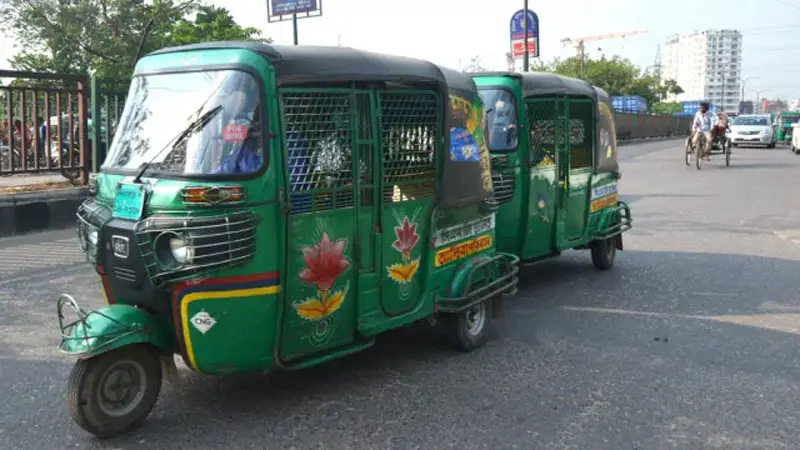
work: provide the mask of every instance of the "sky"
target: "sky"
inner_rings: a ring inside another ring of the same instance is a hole
[[[645,68],[654,64],[657,48],[668,35],[710,29],[737,29],[743,32],[743,78],[751,78],[746,83],[746,99],[754,98],[759,90],[761,98],[800,99],[800,0],[729,0],[722,2],[679,0],[662,1],[648,0],[560,0],[553,2],[538,2],[531,0],[528,7],[539,15],[541,59],[548,61],[554,57],[565,57],[575,54],[575,47],[563,47],[560,42],[564,38],[643,30],[648,33],[622,39],[609,39],[585,44],[590,56],[620,55]],[[513,13],[523,7],[523,0],[406,0],[400,2],[385,0],[322,0],[322,17],[298,20],[299,44],[341,45],[379,52],[423,58],[445,66],[461,68],[476,55],[489,69],[506,70],[505,54],[509,51],[509,22]],[[291,45],[293,39],[291,22],[267,23],[267,0],[205,0],[229,9],[239,24],[260,28],[278,44]],[[15,52],[11,39],[0,35],[0,68],[8,68],[7,61]]]

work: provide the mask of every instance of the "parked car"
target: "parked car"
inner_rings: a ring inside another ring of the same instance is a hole
[[[743,146],[764,146],[768,148],[775,148],[777,142],[771,118],[769,114],[763,114],[761,115],[741,115],[735,118],[731,124],[731,139],[734,147]]]

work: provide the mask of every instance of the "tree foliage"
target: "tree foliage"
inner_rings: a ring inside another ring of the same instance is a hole
[[[665,99],[670,95],[676,95],[684,92],[674,79],[660,80],[654,75],[643,71],[629,60],[618,56],[609,59],[604,57],[597,59],[585,58],[582,66],[580,57],[572,57],[564,59],[556,59],[548,63],[537,61],[532,66],[532,70],[555,72],[562,75],[583,79],[603,89],[611,95],[637,95],[646,99],[650,105]]]
[[[237,24],[226,9],[201,4],[198,0],[56,0],[0,0],[0,23],[21,51],[10,61],[13,69],[46,72],[88,74],[93,71],[103,78],[126,79],[131,75],[137,56],[163,47],[218,40],[260,40],[259,31],[253,28],[244,28]]]
[[[473,56],[468,64],[463,68],[463,72],[469,73],[473,73],[486,72],[487,70],[483,64],[481,60],[480,56]]]

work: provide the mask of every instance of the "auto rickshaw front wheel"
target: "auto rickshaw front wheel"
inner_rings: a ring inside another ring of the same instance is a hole
[[[100,438],[110,438],[139,428],[152,410],[160,393],[162,381],[162,370],[160,361],[154,347],[144,344],[123,347],[95,357],[77,361],[70,375],[68,385],[68,404],[70,413],[74,421],[82,428]]]

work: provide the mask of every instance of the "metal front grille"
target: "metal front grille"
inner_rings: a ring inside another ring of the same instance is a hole
[[[531,152],[531,160],[532,166],[539,168],[546,167],[551,167],[555,165],[555,146],[563,137],[556,132],[556,120],[557,116],[556,105],[556,99],[537,99],[526,101],[526,113],[528,124],[530,130]]]
[[[137,223],[135,229],[137,243],[148,274],[156,287],[170,281],[189,278],[205,272],[223,267],[246,263],[255,254],[257,218],[248,209],[214,215],[189,217],[185,216],[155,215]],[[184,239],[192,250],[192,259],[183,264],[177,264],[162,256],[164,251],[160,239],[167,239],[175,237]]]
[[[440,126],[440,98],[433,92],[384,92],[380,94],[381,136],[383,159],[384,195],[387,201],[398,202],[423,198],[431,198],[435,195],[436,161],[435,157],[438,133]]]
[[[111,219],[112,215],[112,209],[92,198],[84,201],[78,208],[76,213],[77,219],[77,229],[80,245],[85,254],[88,261],[93,264],[97,263],[99,237],[99,233],[103,225]],[[96,235],[96,239],[91,237]]]
[[[286,90],[281,96],[284,110],[285,140],[287,148],[289,176],[290,177],[292,214],[300,214],[342,208],[352,207],[354,202],[353,194],[352,115],[353,105],[351,92],[338,91],[298,91]],[[363,164],[359,171],[363,174],[368,170]]]
[[[501,204],[510,201],[513,196],[515,185],[515,181],[513,173],[506,173],[498,171],[492,171],[492,180],[494,188],[494,197],[497,202]]]
[[[118,266],[114,266],[112,270],[114,275],[116,279],[126,282],[130,284],[137,284],[139,280],[138,279],[136,271]]]

